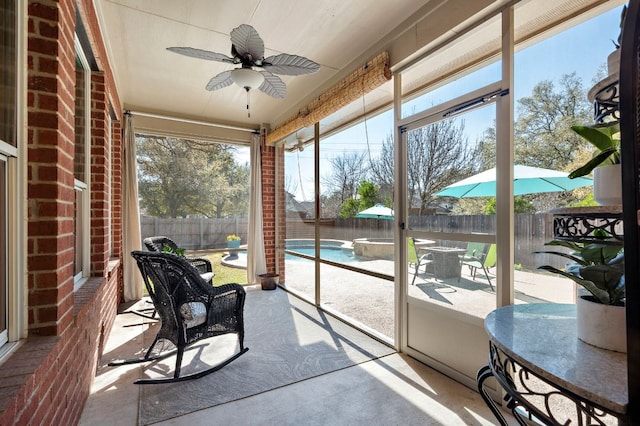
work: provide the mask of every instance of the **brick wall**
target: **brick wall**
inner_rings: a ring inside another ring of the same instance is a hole
[[[111,227],[111,254],[112,258],[122,259],[123,254],[122,241],[123,236],[122,229],[122,157],[123,153],[122,140],[122,130],[120,121],[113,121],[111,127],[111,166],[112,170],[111,177],[111,216],[112,220]],[[124,293],[123,278],[121,275],[119,280],[118,295],[118,301],[124,300]]]
[[[284,185],[285,180],[284,161],[284,150],[282,147],[275,150],[276,162],[279,166],[276,171],[277,177],[276,182],[278,183],[275,189],[276,193],[279,198],[277,202],[278,210],[276,217],[277,221],[275,225],[277,230],[276,234],[277,236],[276,247],[284,247],[287,235],[286,206],[286,202],[284,199],[285,192]],[[276,260],[280,277],[280,282],[286,282],[286,274],[284,258],[284,254],[281,253],[277,255]]]
[[[109,271],[108,278],[92,278],[78,293],[73,326],[61,336],[52,336],[30,337],[0,368],[0,425],[72,425],[78,422],[94,376],[104,340],[112,326],[115,318],[117,306],[118,277],[122,274],[117,266]]]
[[[262,135],[262,194],[263,218],[263,232],[267,272],[275,272],[275,240],[276,236],[275,229],[276,207],[275,176],[275,147],[264,144],[264,135]]]
[[[75,8],[73,0],[62,0],[58,2],[46,1],[30,1],[28,5],[28,143],[28,270],[29,298],[28,303],[30,335],[60,335],[71,325],[73,304],[74,215],[74,143],[75,53],[74,42]]]
[[[0,425],[17,424],[77,424],[88,394],[105,339],[112,327],[122,287],[122,272],[119,260],[122,245],[121,179],[122,140],[120,123],[116,121],[109,125],[109,110],[120,112],[121,107],[105,52],[91,0],[29,0],[27,4],[27,140],[28,206],[27,247],[28,336],[0,367]],[[92,49],[96,49],[99,72],[93,72],[91,79],[91,145],[90,178],[91,189],[90,278],[78,291],[73,290],[74,237],[75,59],[74,37],[76,5],[85,25]],[[112,242],[108,238],[110,219]],[[107,188],[111,185],[111,198]]]
[[[110,188],[109,175],[111,167],[109,163],[110,156],[109,135],[111,128],[107,126],[109,111],[104,77],[103,73],[93,73],[91,79],[91,116],[90,120],[91,138],[90,174],[91,178],[91,233],[90,237],[91,257],[91,276],[104,276],[109,262],[110,244],[110,236],[105,231],[109,229],[109,218]]]

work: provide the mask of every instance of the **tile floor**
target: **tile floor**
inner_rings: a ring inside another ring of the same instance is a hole
[[[454,381],[411,358],[401,354],[394,354],[268,391],[263,393],[156,423],[162,425],[224,425],[229,424],[252,425],[351,425],[357,424],[380,425],[490,425],[498,424],[478,393]],[[138,425],[140,386],[132,383],[140,374],[141,365],[114,367],[100,366],[80,421],[80,425]],[[112,358],[129,357],[142,348],[142,333],[147,326],[141,323],[141,318],[131,314],[119,314],[105,348],[105,354]]]

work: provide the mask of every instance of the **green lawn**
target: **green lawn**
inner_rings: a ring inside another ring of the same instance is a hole
[[[212,262],[213,271],[216,273],[213,281],[213,285],[216,286],[228,283],[232,283],[247,284],[247,273],[245,269],[232,268],[222,265],[221,262],[223,256],[222,252],[204,256]]]

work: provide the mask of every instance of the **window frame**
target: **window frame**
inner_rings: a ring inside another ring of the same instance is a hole
[[[77,215],[79,215],[81,221],[80,230],[80,257],[77,256],[77,246],[78,238],[74,242],[74,246],[76,250],[76,256],[81,264],[79,271],[74,273],[74,291],[78,290],[86,281],[90,274],[90,196],[91,192],[90,177],[91,122],[91,69],[77,34],[74,39],[75,49],[75,57],[80,63],[84,72],[85,77],[84,88],[85,97],[84,102],[84,116],[85,120],[84,133],[84,171],[83,175],[84,181],[74,178],[74,191],[80,192],[81,202],[81,207],[80,212],[74,214],[74,224],[77,220]]]
[[[0,340],[0,363],[17,347],[19,340],[27,337],[27,323],[26,280],[25,276],[27,251],[27,212],[25,199],[27,180],[27,148],[25,139],[26,131],[26,62],[27,41],[26,32],[26,7],[24,2],[15,1],[15,43],[16,55],[14,59],[16,68],[15,89],[15,97],[16,113],[14,119],[15,131],[15,146],[0,139],[0,154],[6,163],[6,189],[5,196],[6,238],[4,252],[6,264],[5,274],[7,286],[6,303],[6,339]]]

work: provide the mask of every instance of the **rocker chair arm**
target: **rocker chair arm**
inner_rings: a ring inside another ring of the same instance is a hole
[[[193,257],[187,256],[186,259],[197,269],[200,274],[210,273],[213,272],[212,264],[207,258]]]

